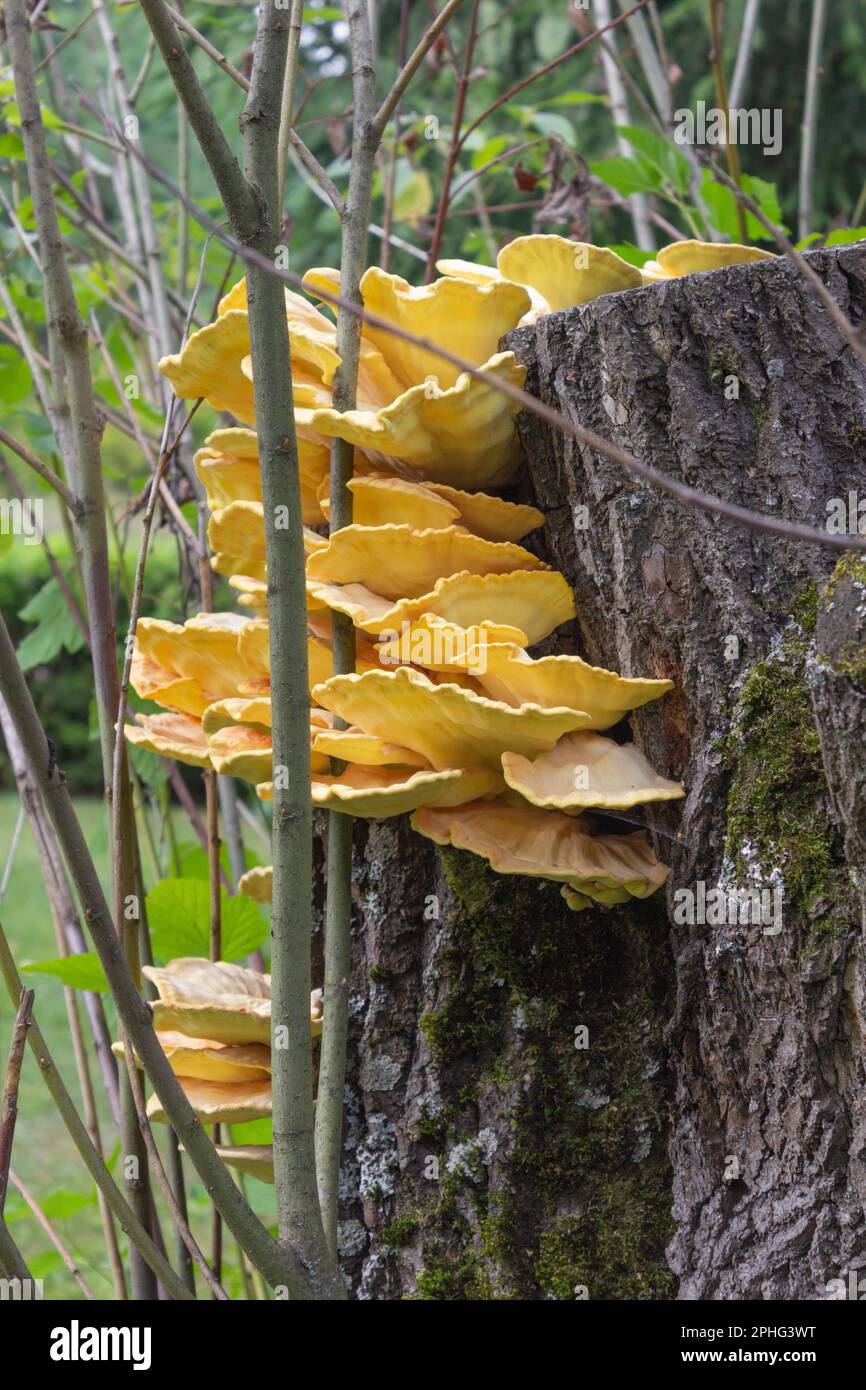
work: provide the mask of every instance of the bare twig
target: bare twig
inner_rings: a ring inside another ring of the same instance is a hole
[[[405,92],[427,53],[450,22],[463,0],[449,0],[443,9],[428,27],[421,39],[399,72],[390,90],[372,120],[374,133],[380,141],[387,124],[397,108]]]
[[[87,331],[77,305],[60,230],[33,66],[29,28],[22,0],[8,0],[4,9],[33,206],[40,246],[51,362],[56,366],[56,383],[68,392],[69,426],[58,440],[78,504],[76,523],[81,545],[83,577],[89,624],[105,786],[111,787],[122,834],[116,838],[114,886],[117,923],[124,922],[123,905],[137,897],[133,866],[135,855],[135,824],[123,741],[114,729],[119,690],[100,446],[102,427],[94,396],[89,357]],[[142,1226],[149,1220],[150,1206],[146,1159],[126,1086],[121,1093],[123,1140],[126,1152],[136,1156],[138,1176],[128,1184]],[[156,1291],[151,1272],[135,1251],[132,1262],[133,1284],[136,1297],[151,1299]],[[138,934],[128,926],[123,935],[134,975],[137,968]],[[119,777],[113,778],[115,744],[120,750]],[[140,179],[146,182],[144,171],[136,164]]]
[[[78,513],[78,504],[74,494],[67,484],[47,465],[26,446],[18,441],[0,426],[0,442],[10,449],[56,492],[74,516]]]
[[[737,53],[729,96],[731,108],[738,108],[744,93],[751,59],[755,31],[759,17],[761,0],[746,0],[742,21]]]
[[[735,142],[730,139],[730,113],[724,62],[723,33],[723,0],[709,0],[709,14],[711,45],[710,57],[718,106],[724,114],[725,138],[724,145],[730,178],[739,189],[741,182],[739,153]],[[746,222],[742,205],[738,202],[736,208],[740,243],[746,243]]]
[[[600,35],[618,27],[649,2],[649,0],[637,0],[636,4],[627,11],[591,33],[553,60],[531,73],[499,96],[476,118],[468,124],[461,136],[461,146],[465,145],[467,139],[493,112],[511,100],[514,96],[594,42]]]
[[[476,37],[479,0],[472,0],[470,21],[462,65],[459,71],[451,138],[448,149],[436,217],[429,250],[424,280],[429,284],[434,278],[450,201],[451,185],[462,144],[461,131],[472,65]]]
[[[814,180],[822,50],[827,11],[827,0],[814,0],[812,8],[806,75],[806,81],[799,179],[798,235],[802,240],[813,230],[813,208]]]
[[[2,1104],[0,1111],[0,1218],[3,1214],[10,1171],[14,1135],[18,1111],[18,1096],[23,1058],[27,1040],[27,1031],[30,1025],[34,996],[33,989],[22,990],[13,1027],[5,1074]]]
[[[53,1226],[26,1186],[15,1173],[11,1172],[10,1176],[14,1185],[59,1254],[63,1262],[86,1300],[93,1301],[95,1296],[83,1276],[80,1269]]]

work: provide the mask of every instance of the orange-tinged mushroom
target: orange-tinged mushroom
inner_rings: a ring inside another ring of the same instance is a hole
[[[226,1164],[260,1181],[273,1185],[274,1181],[273,1145],[243,1145],[241,1146],[217,1146],[217,1152]]]
[[[238,881],[237,886],[238,892],[260,903],[270,903],[272,895],[272,866],[257,866],[247,871]]]
[[[192,1038],[174,1030],[156,1033],[158,1040],[176,1076],[226,1083],[257,1081],[265,1079],[271,1075],[271,1049],[262,1043],[222,1044],[212,1039]],[[111,1050],[120,1058],[124,1057],[124,1042],[115,1042]],[[141,1066],[140,1059],[136,1056],[136,1066]]]
[[[357,627],[373,635],[400,632],[404,622],[413,622],[428,612],[464,628],[486,621],[515,627],[525,634],[528,645],[534,645],[575,615],[572,591],[562,575],[554,571],[517,570],[511,573],[479,575],[463,572],[438,581],[430,592],[417,599],[402,599],[394,603],[362,584],[336,585],[307,580],[308,599],[349,615]]]
[[[468,850],[487,859],[496,872],[540,877],[567,885],[585,897],[597,899],[599,894],[622,893],[641,898],[649,895],[664,884],[670,870],[657,860],[643,832],[624,835],[589,835],[583,818],[524,805],[514,806],[498,800],[448,808],[421,807],[412,817],[412,826],[420,833],[442,845]]]
[[[673,682],[666,680],[622,677],[605,669],[591,666],[577,656],[561,655],[533,659],[519,647],[499,646],[490,642],[486,647],[470,653],[466,663],[467,668],[492,698],[517,707],[529,701],[544,707],[574,705],[587,711],[590,721],[587,727],[602,729],[612,727],[628,712],[658,698],[673,688]]]
[[[149,1003],[157,1031],[167,1030],[218,1042],[235,1044],[270,1043],[270,977],[226,962],[210,962],[197,957],[183,957],[171,961],[164,969],[145,965],[141,971],[157,988],[159,999]]]
[[[380,738],[355,727],[343,729],[326,729],[315,735],[312,747],[315,752],[324,756],[339,759],[345,762],[370,767],[381,767],[391,765],[429,769],[431,765],[423,755],[407,747]]]
[[[425,484],[439,496],[457,508],[460,515],[460,522],[473,533],[493,541],[518,541],[545,522],[543,513],[530,505],[511,502],[482,492],[469,492],[441,483]]]
[[[407,389],[388,405],[340,412],[328,407],[295,412],[301,424],[323,435],[342,438],[364,451],[371,459],[384,461],[389,465],[400,464],[414,476],[469,489],[503,486],[512,479],[521,458],[513,419],[521,405],[479,378],[464,371],[452,386],[443,389],[433,377]],[[483,375],[522,388],[526,369],[516,363],[513,352],[497,353],[478,366]]]
[[[270,1116],[272,1109],[271,1083],[269,1079],[239,1083],[230,1083],[178,1076],[179,1084],[200,1122],[204,1124],[241,1124]],[[149,1120],[160,1123],[169,1123],[158,1094],[154,1092],[148,1101],[146,1112]]]
[[[125,738],[133,745],[162,757],[170,758],[190,766],[208,769],[212,768],[206,740],[202,731],[200,720],[183,714],[167,712],[147,715],[137,714],[137,723],[124,725]]]
[[[500,280],[483,284],[444,277],[428,285],[412,286],[400,277],[371,266],[362,277],[360,288],[365,310],[407,332],[447,348],[464,359],[480,365],[496,354],[500,338],[517,324],[530,307],[529,295],[517,285]],[[426,348],[404,340],[366,321],[363,330],[365,339],[375,345],[404,387],[414,386],[433,375],[444,389],[455,385],[460,371]],[[305,285],[315,283],[316,271],[305,276]]]
[[[233,502],[211,514],[208,526],[208,542],[214,553],[211,564],[216,573],[227,575],[241,575],[264,584],[267,577],[263,503],[242,500]],[[304,552],[309,555],[326,546],[327,541],[305,525],[304,530]]]
[[[159,999],[149,1002],[157,1032],[167,1031],[220,1044],[270,1044],[271,990],[270,976],[222,961],[213,962],[197,957],[182,957],[171,961],[163,968],[144,966],[142,972],[157,988]],[[311,1032],[314,1037],[322,1033],[322,991],[312,991],[310,1003]]]
[[[253,430],[236,428],[214,431],[206,440],[203,448],[196,453],[194,461],[197,474],[205,490],[208,508],[214,511],[235,501],[261,501],[262,496],[257,437]],[[323,514],[318,497],[319,488],[328,477],[329,465],[329,447],[319,439],[307,437],[300,431],[297,442],[303,521],[307,526],[321,522]]]
[[[364,527],[377,527],[388,524],[407,524],[417,530],[440,529],[451,526],[461,518],[458,508],[436,494],[431,487],[411,480],[388,475],[370,474],[353,478],[347,483],[353,497],[353,522]],[[330,517],[330,502],[322,496],[321,507],[326,517]]]
[[[363,818],[383,818],[406,813],[424,805],[451,806],[497,794],[503,789],[502,775],[489,767],[454,768],[446,770],[415,770],[405,767],[383,767],[350,765],[337,775],[317,775],[312,782],[313,803],[318,807]]]
[[[429,612],[416,619],[403,623],[399,631],[381,633],[376,648],[382,667],[413,664],[432,672],[445,674],[458,681],[462,670],[472,672],[476,667],[483,669],[488,647],[492,645],[526,646],[527,635],[515,627],[486,621],[466,629]]]
[[[243,659],[239,656],[238,643],[246,621],[239,615],[230,613],[201,613],[181,625],[154,618],[141,618],[138,623],[130,675],[133,688],[143,699],[151,699],[170,709],[198,717],[210,702],[237,693],[246,675]]]
[[[550,568],[530,552],[512,542],[490,542],[456,527],[416,531],[411,526],[390,524],[374,527],[353,524],[334,532],[327,545],[308,557],[307,576],[314,581],[341,584],[363,582],[371,573],[376,572],[377,591],[386,599],[417,598],[429,592],[438,580],[457,573],[500,574],[521,570],[544,570]]]
[[[250,353],[249,323],[246,309],[228,309],[215,320],[190,336],[179,354],[162,357],[157,368],[169,381],[176,395],[183,399],[203,397],[215,410],[229,412],[245,424],[255,424],[255,409],[252,383],[242,371],[242,362]]]
[[[509,750],[534,755],[551,747],[562,734],[586,726],[587,715],[574,708],[546,709],[528,703],[517,710],[452,684],[436,685],[415,669],[402,666],[393,671],[372,671],[359,675],[338,675],[314,689],[314,699],[339,717],[383,739],[406,745],[424,755],[435,770],[484,766],[499,770],[502,751]]]
[[[503,752],[502,765],[506,783],[532,804],[543,809],[570,811],[592,808],[627,809],[644,802],[677,799],[685,795],[682,785],[657,774],[642,753],[632,744],[621,745],[594,732],[576,732],[565,735],[550,749],[531,760],[512,752]]]
[[[202,735],[206,740],[213,766],[225,775],[239,776],[256,784],[268,780],[272,771],[271,699],[268,695],[248,698],[235,698],[217,702],[207,708],[202,718]],[[330,726],[331,717],[326,711],[310,709],[310,739],[312,744],[318,733]],[[329,760],[314,751],[311,755],[312,771],[330,772]]]

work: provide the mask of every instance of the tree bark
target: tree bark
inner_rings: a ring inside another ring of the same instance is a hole
[[[538,548],[574,585],[578,618],[544,645],[626,674],[672,678],[676,690],[632,717],[633,737],[662,774],[685,781],[686,802],[638,808],[672,873],[666,893],[625,908],[569,913],[555,886],[496,876],[469,854],[435,850],[400,821],[357,827],[349,1070],[340,1237],[343,1261],[357,1298],[826,1299],[828,1281],[866,1264],[866,1142],[863,927],[866,844],[866,563],[828,549],[771,538],[686,507],[632,480],[615,465],[525,415],[520,422],[528,462],[519,492],[546,512]],[[794,267],[784,258],[611,295],[509,335],[533,393],[675,478],[755,509],[823,527],[830,503],[863,486],[866,372]],[[680,890],[781,889],[781,922],[680,922]],[[808,258],[856,326],[866,318],[866,250],[861,243]]]

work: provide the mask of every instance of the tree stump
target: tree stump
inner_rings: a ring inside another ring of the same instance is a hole
[[[830,1282],[866,1264],[866,1114],[863,945],[866,821],[866,562],[828,549],[768,537],[679,504],[527,414],[519,420],[527,461],[520,494],[546,512],[537,547],[574,585],[578,619],[544,644],[631,676],[670,677],[676,691],[632,716],[633,737],[661,773],[684,780],[686,802],[637,808],[672,875],[666,893],[625,908],[569,913],[556,886],[496,876],[471,855],[434,849],[400,821],[357,827],[352,1014],[341,1247],[356,1297],[452,1299],[826,1299]],[[820,527],[865,490],[866,372],[792,263],[781,258],[615,294],[508,335],[535,395],[677,479],[754,509]],[[808,258],[856,327],[866,316],[866,249],[861,243]],[[781,921],[714,920],[700,911],[700,886],[781,892]],[[684,920],[683,889],[696,895],[698,921]]]

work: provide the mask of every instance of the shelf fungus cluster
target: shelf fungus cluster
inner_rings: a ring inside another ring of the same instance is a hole
[[[271,1116],[271,996],[270,977],[234,964],[179,957],[164,968],[144,967],[143,973],[159,992],[151,1007],[157,1037],[195,1113],[202,1123],[241,1124]],[[227,1162],[264,1179],[272,1179],[271,1146],[220,1147],[219,1151]],[[310,997],[310,1024],[312,1036],[319,1037],[322,1027],[322,991],[315,990]],[[167,1117],[156,1094],[151,1095],[146,1111],[150,1120],[167,1123]],[[122,1058],[125,1044],[115,1043],[113,1050]]]
[[[552,880],[573,910],[621,904],[656,892],[668,875],[641,830],[616,834],[597,816],[683,795],[680,785],[659,775],[635,746],[609,734],[631,711],[666,694],[668,679],[622,677],[570,655],[533,656],[530,650],[575,615],[568,582],[521,543],[545,521],[541,512],[494,493],[513,479],[519,460],[514,401],[490,385],[492,378],[521,386],[525,371],[498,343],[518,323],[616,291],[765,254],[749,248],[677,242],[641,272],[608,250],[547,236],[519,238],[501,251],[496,269],[447,260],[434,284],[417,288],[376,268],[366,272],[357,409],[343,413],[332,408],[331,389],[338,360],[333,319],[301,295],[286,292],[307,559],[307,642],[312,802],[319,807],[367,818],[409,813],[419,834],[481,855],[498,872]],[[184,624],[145,618],[137,626],[131,684],[161,710],[139,715],[126,736],[156,753],[248,781],[266,802],[282,769],[273,766],[267,608],[267,570],[245,288],[241,282],[222,300],[216,321],[192,335],[179,354],[159,364],[180,397],[203,398],[240,423],[211,433],[194,460],[210,508],[209,539],[214,571],[226,577],[243,611],[200,614]],[[269,1112],[269,989],[266,978],[233,966],[183,960],[149,973],[161,996],[153,1011],[167,1052],[203,1120],[235,1122]],[[353,523],[327,538],[329,441],[336,435],[354,445]],[[356,673],[332,675],[332,613],[349,615],[356,631]],[[478,366],[480,377],[453,369],[422,343],[386,333],[382,321],[426,342],[438,342]],[[258,867],[241,880],[240,890],[261,902],[270,899],[271,870]],[[338,272],[314,269],[303,282],[312,299],[338,291]],[[268,1153],[226,1151],[227,1160],[266,1176]]]

